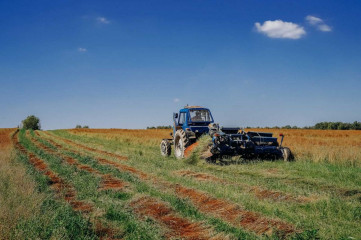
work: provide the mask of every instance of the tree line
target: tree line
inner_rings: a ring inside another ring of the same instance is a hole
[[[256,128],[275,129],[308,129],[327,130],[361,130],[361,122],[356,121],[352,123],[338,122],[321,122],[317,123],[313,126],[300,127],[296,126],[287,125],[279,127],[280,126],[268,127],[251,127],[247,126],[246,128]]]
[[[154,126],[148,127],[145,129],[170,129],[173,127],[170,125],[166,126]]]

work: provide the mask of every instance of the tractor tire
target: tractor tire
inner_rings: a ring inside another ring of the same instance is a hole
[[[184,152],[186,148],[187,147],[189,142],[186,136],[186,133],[181,129],[179,130],[177,130],[174,137],[174,152],[175,156],[177,159],[181,159],[184,158]]]
[[[163,139],[160,145],[160,147],[161,155],[165,157],[169,157],[171,154],[171,144],[169,140],[165,139]]]
[[[287,162],[292,160],[293,158],[293,156],[289,148],[285,147],[282,148],[283,158],[285,162]]]

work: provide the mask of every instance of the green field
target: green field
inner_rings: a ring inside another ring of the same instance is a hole
[[[361,239],[361,168],[306,161],[285,162],[281,161],[227,161],[223,164],[211,164],[200,158],[202,148],[207,139],[203,138],[201,143],[188,159],[182,160],[161,157],[159,151],[159,137],[149,138],[141,138],[127,134],[119,134],[116,138],[88,130],[87,134],[79,134],[66,130],[26,132],[22,130],[14,136],[14,143],[18,141],[16,153],[13,160],[26,167],[27,175],[36,185],[36,194],[44,195],[33,216],[18,222],[9,235],[13,239],[27,238],[32,239],[96,239],[100,238],[123,239]],[[54,181],[54,175],[61,180]]]

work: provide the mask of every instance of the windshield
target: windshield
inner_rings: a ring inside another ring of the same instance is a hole
[[[210,114],[209,110],[203,109],[193,109],[189,111],[190,115],[190,120],[193,122],[211,122],[212,120],[211,114]]]

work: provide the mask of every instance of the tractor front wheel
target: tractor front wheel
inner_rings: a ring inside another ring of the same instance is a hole
[[[181,129],[179,130],[177,130],[174,137],[174,151],[175,157],[179,159],[184,158],[184,152],[188,144],[188,140],[186,136],[186,133]]]
[[[171,145],[169,140],[167,139],[163,139],[160,145],[161,155],[165,157],[167,157],[171,155]]]

